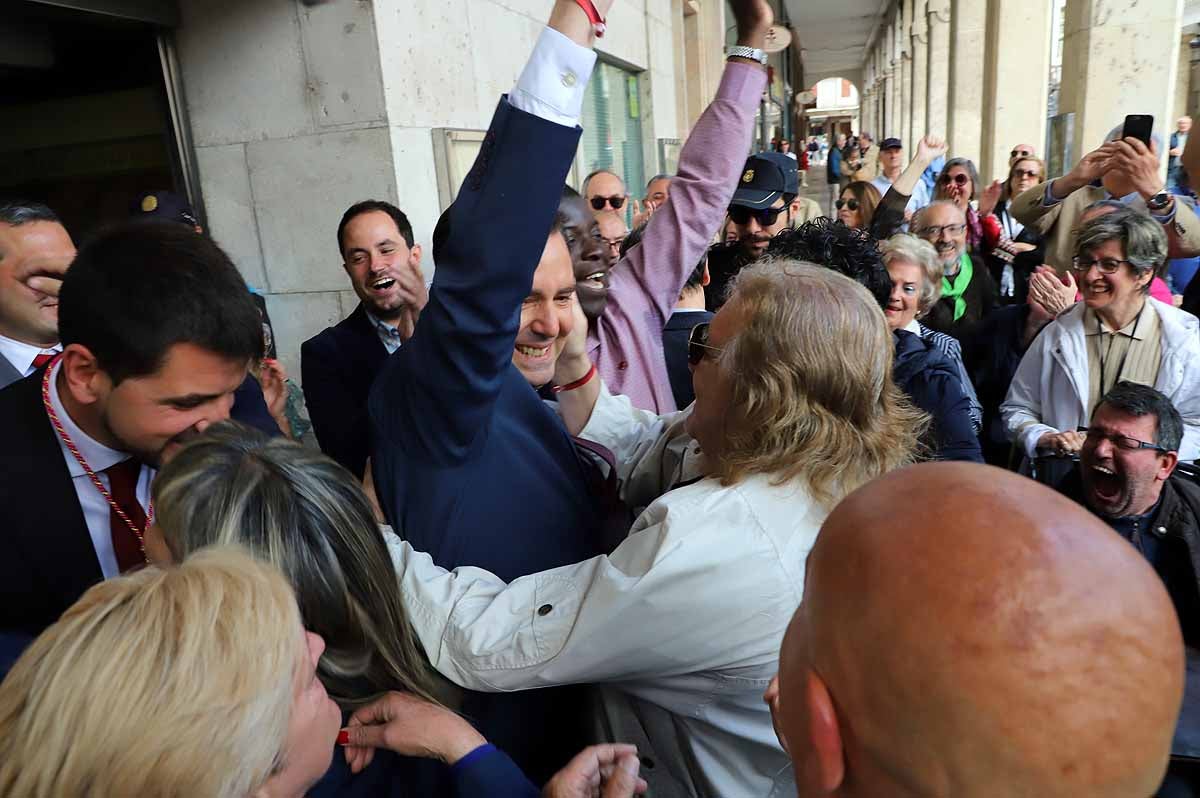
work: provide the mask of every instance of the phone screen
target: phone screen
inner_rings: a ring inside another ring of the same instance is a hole
[[[1127,138],[1131,137],[1141,140],[1148,148],[1150,145],[1154,117],[1152,115],[1127,115],[1125,119],[1122,138]]]

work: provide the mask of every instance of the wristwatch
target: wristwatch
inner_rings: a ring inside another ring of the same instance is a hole
[[[1172,195],[1168,192],[1164,190],[1157,193],[1151,197],[1146,202],[1147,208],[1152,212],[1160,212],[1166,209],[1172,203]]]
[[[738,57],[756,61],[765,66],[768,62],[768,54],[762,49],[736,45],[727,47],[726,53],[727,57]]]

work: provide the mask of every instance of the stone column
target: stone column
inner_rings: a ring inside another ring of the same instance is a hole
[[[880,135],[897,137],[901,136],[902,104],[903,63],[901,50],[899,46],[898,31],[902,24],[901,14],[898,7],[896,16],[888,31],[889,39],[890,61],[889,67],[892,78],[888,120],[885,131]]]
[[[926,132],[943,137],[947,136],[948,126],[949,75],[950,65],[950,27],[951,13],[950,0],[927,0],[928,73],[926,103]]]
[[[1075,113],[1072,163],[1099,145],[1110,130],[1121,123],[1128,113],[1154,114],[1156,132],[1165,139],[1173,128],[1171,116],[1178,68],[1177,52],[1182,14],[1182,2],[1170,0],[1067,0],[1064,17],[1063,68],[1060,113]]]
[[[1031,143],[1041,152],[1045,140],[1049,66],[1052,29],[1052,9],[1045,0],[991,0],[988,11],[984,79],[982,83],[984,99],[980,172],[981,180],[1006,179],[1010,152],[1017,143]]]
[[[911,126],[908,133],[910,141],[910,153],[915,153],[916,141],[927,133],[927,95],[929,78],[928,63],[928,25],[926,17],[926,0],[913,0],[913,12],[910,31],[910,47],[912,55],[912,75]]]
[[[901,78],[900,85],[900,108],[901,114],[900,125],[897,135],[901,137],[909,152],[915,152],[914,145],[911,135],[913,112],[913,68],[910,32],[913,10],[913,0],[903,0],[900,11],[901,18],[897,33],[900,51],[899,65]]]
[[[984,36],[987,17],[988,0],[952,0],[951,38],[949,84],[948,138],[951,156],[970,158],[978,164],[981,150],[981,134],[983,110],[983,88],[985,41]]]

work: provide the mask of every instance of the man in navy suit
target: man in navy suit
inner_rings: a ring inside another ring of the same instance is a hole
[[[591,472],[556,413],[540,399],[534,387],[554,382],[555,362],[575,321],[576,281],[568,245],[556,222],[556,211],[581,133],[578,124],[586,86],[595,62],[589,21],[575,0],[559,0],[514,91],[500,102],[476,162],[433,234],[436,274],[412,338],[386,359],[369,398],[372,471],[380,504],[394,529],[444,567],[478,566],[509,579],[584,560],[601,552],[603,508],[590,489]],[[536,782],[546,780],[580,745],[585,704],[572,687],[511,694],[468,694],[462,709],[497,746],[508,752]],[[611,0],[596,3],[605,11]]]
[[[428,298],[420,265],[421,247],[415,243],[412,227],[406,215],[391,203],[370,199],[349,207],[338,226],[338,244],[345,270],[361,303],[345,320],[304,342],[301,349],[302,383],[309,415],[321,450],[359,477],[363,476],[368,453],[367,399],[370,389],[387,356],[398,349],[413,333],[416,321]]]
[[[677,406],[681,409],[688,407],[695,399],[690,367],[688,360],[688,342],[692,329],[699,324],[710,322],[715,314],[706,309],[705,287],[711,283],[706,256],[685,283],[677,305],[663,330],[663,346],[671,387]]]

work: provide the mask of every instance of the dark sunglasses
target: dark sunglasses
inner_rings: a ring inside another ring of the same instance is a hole
[[[845,207],[852,211],[856,211],[859,207],[859,203],[857,199],[844,200],[840,199],[835,202],[835,207],[839,210]]]
[[[1039,173],[1033,170],[1015,169],[1012,173],[1014,177],[1019,178],[1029,177],[1032,178],[1040,177]]]
[[[755,218],[761,227],[768,227],[775,224],[779,214],[784,211],[787,207],[761,209],[757,210],[738,205],[730,207],[728,212],[731,219],[735,224],[742,225],[748,224],[751,218]]]
[[[601,196],[595,196],[590,199],[590,203],[593,209],[598,210],[602,210],[607,203],[615,210],[619,210],[624,205],[626,198],[623,196],[611,196],[607,197]]]
[[[942,175],[938,182],[942,185],[948,185],[952,182],[959,186],[964,186],[969,182],[970,178],[966,175],[962,173],[955,175]]]
[[[1033,152],[1027,150],[1021,149],[1015,149],[1011,151],[1011,157],[1015,158],[1018,157],[1028,157],[1033,155]]]
[[[693,327],[689,335],[687,355],[689,364],[696,367],[704,358],[706,351],[719,355],[724,349],[708,346],[709,329],[710,323],[702,323]]]

